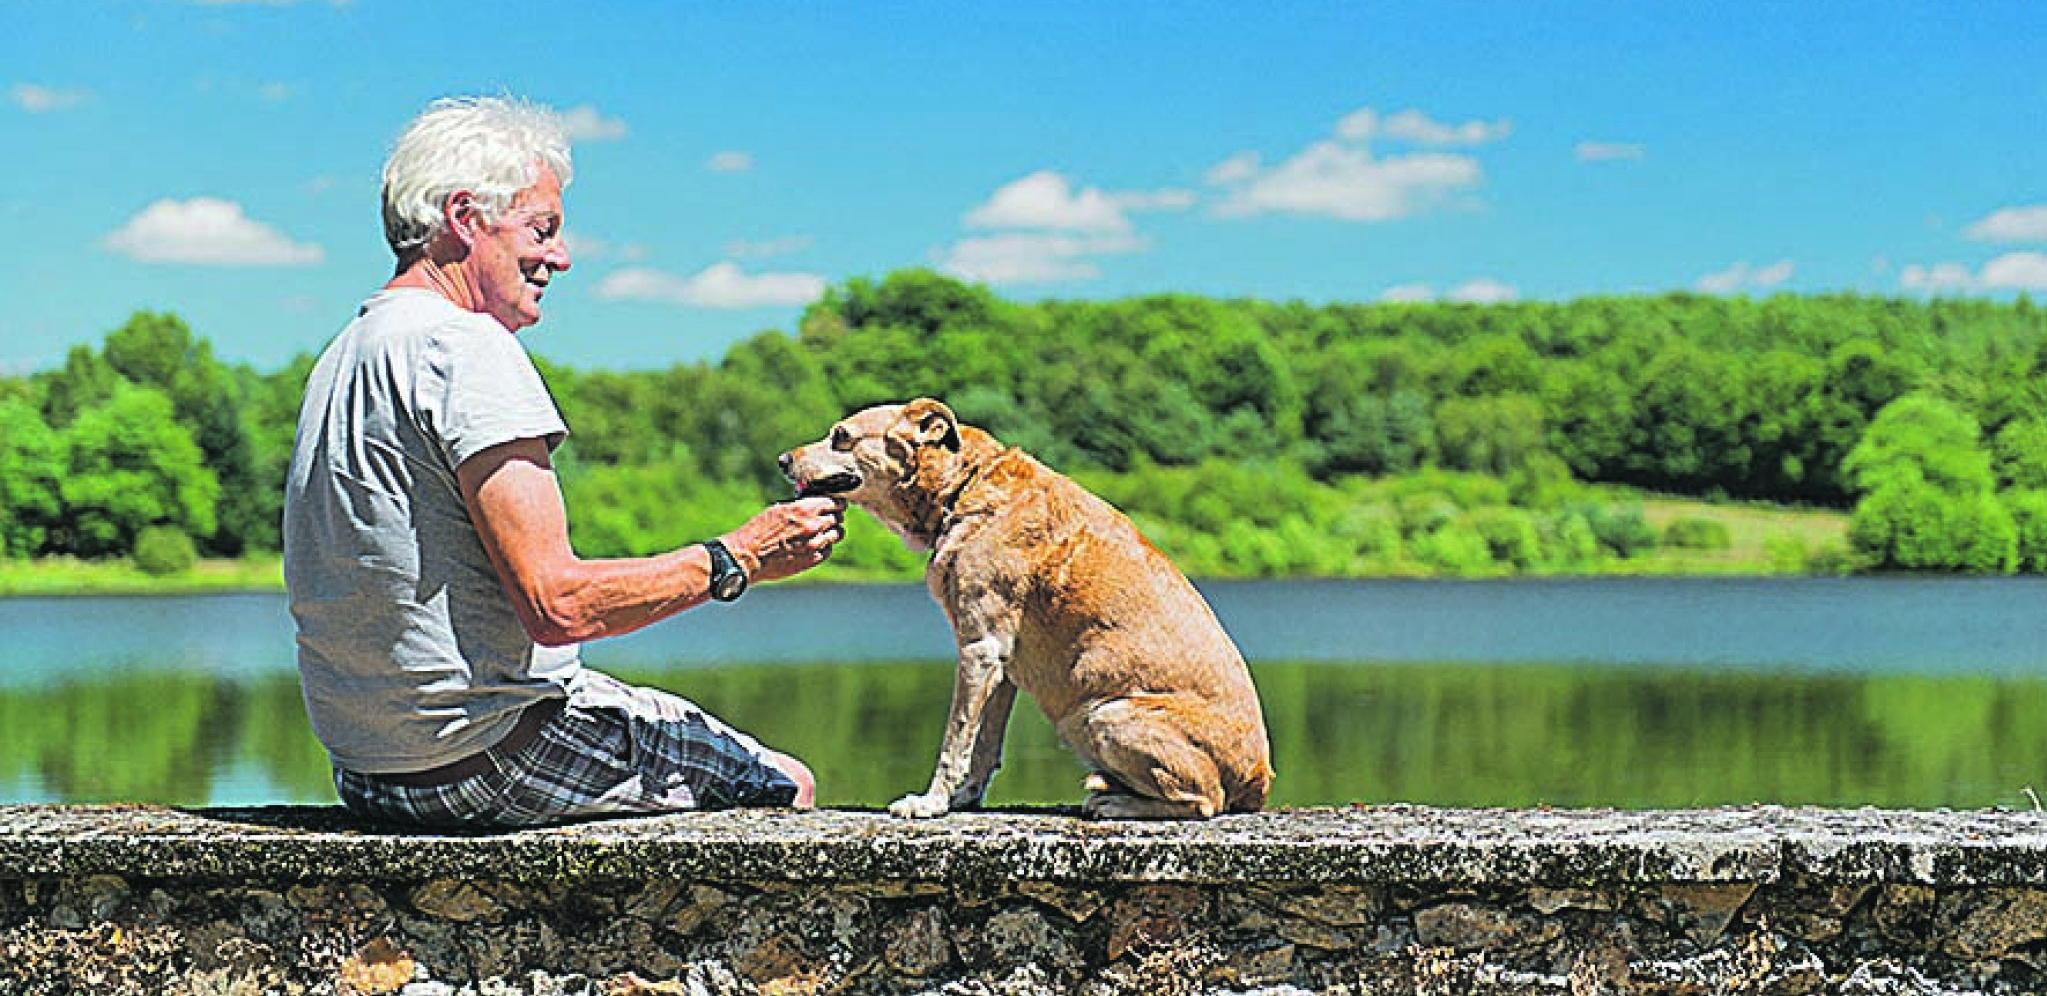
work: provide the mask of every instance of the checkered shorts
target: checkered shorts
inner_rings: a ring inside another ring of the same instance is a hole
[[[531,826],[589,817],[752,806],[786,806],[794,801],[798,786],[766,759],[764,747],[686,700],[660,690],[628,685],[587,668],[571,686],[566,707],[524,749],[508,755],[488,751],[494,769],[444,786],[410,787],[336,767],[335,785],[343,805],[364,818],[432,826]]]

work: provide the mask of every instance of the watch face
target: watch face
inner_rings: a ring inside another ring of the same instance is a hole
[[[713,578],[711,589],[714,598],[726,601],[736,599],[746,588],[746,577],[736,569],[728,573],[721,573]]]

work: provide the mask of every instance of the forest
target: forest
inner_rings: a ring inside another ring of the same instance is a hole
[[[1837,510],[1850,516],[1844,545],[1779,551],[1778,567],[1798,572],[2047,573],[2047,314],[2030,301],[1840,295],[1743,298],[1680,293],[1549,302],[1312,304],[1169,294],[1108,301],[1015,302],[924,269],[837,284],[804,312],[796,332],[762,331],[712,360],[637,371],[578,370],[537,357],[573,432],[556,457],[578,552],[593,557],[643,554],[717,534],[788,492],[774,456],[864,405],[928,395],[1105,496],[1193,576],[1505,575],[1620,571],[1652,549],[1728,544],[1719,522],[1691,517],[1653,527],[1642,508],[1651,496]],[[0,550],[7,560],[129,560],[148,573],[175,574],[202,558],[274,558],[279,546],[282,483],[310,354],[271,372],[219,360],[204,335],[173,314],[141,312],[55,368],[0,381]],[[860,514],[825,573],[845,580],[913,577],[921,560]]]

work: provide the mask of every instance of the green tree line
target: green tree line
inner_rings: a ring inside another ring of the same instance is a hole
[[[1806,552],[1800,569],[2047,572],[2047,318],[2032,302],[1827,295],[1756,299],[1680,294],[1498,304],[1317,304],[1163,295],[1117,300],[1020,303],[922,269],[836,285],[804,313],[796,333],[761,332],[715,360],[626,373],[542,364],[574,431],[559,457],[577,547],[591,557],[649,552],[727,529],[746,509],[788,493],[773,456],[863,405],[928,395],[1097,490],[1130,514],[1194,575],[1568,572],[1604,569],[1660,545],[1725,543],[1705,522],[1650,528],[1639,508],[1644,493],[1851,510],[1850,548]],[[56,369],[0,380],[0,547],[8,557],[132,558],[171,569],[195,556],[235,557],[276,551],[283,474],[309,355],[271,373],[222,362],[176,315],[141,313]],[[831,566],[839,576],[904,577],[919,564],[881,529],[859,527]]]

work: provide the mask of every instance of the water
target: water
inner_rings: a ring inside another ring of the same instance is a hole
[[[1409,802],[1443,805],[1667,807],[1765,802],[1845,806],[2031,806],[2029,790],[2047,791],[2047,579],[1863,578],[1225,582],[1202,587],[1252,662],[1273,738],[1276,806]],[[0,599],[0,801],[123,801],[194,805],[331,802],[325,756],[309,733],[298,696],[289,619],[277,594],[220,597]],[[938,608],[918,586],[779,586],[585,649],[592,665],[681,692],[814,766],[826,805],[878,806],[926,782],[950,691],[950,637]],[[1027,701],[1019,704],[991,803],[1076,802],[1082,772]]]

